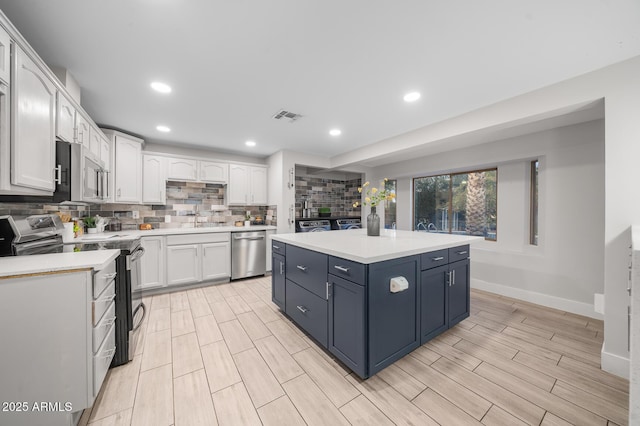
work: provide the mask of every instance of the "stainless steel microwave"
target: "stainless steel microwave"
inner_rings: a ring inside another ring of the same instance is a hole
[[[108,173],[104,168],[103,163],[90,152],[81,144],[70,143],[61,141],[56,141],[56,189],[54,195],[54,202],[70,201],[100,203],[104,202],[109,198]]]

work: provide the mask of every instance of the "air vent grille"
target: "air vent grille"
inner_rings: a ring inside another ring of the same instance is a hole
[[[273,116],[274,119],[279,120],[286,120],[292,123],[299,119],[303,117],[301,114],[294,113],[283,109],[279,111]]]

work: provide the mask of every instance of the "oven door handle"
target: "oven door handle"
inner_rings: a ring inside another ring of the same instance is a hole
[[[127,270],[131,270],[131,264],[140,258],[145,253],[145,249],[144,248],[140,246],[130,255],[126,255],[126,268]]]
[[[134,319],[136,315],[139,310],[142,309],[143,313],[139,323],[133,327],[132,332],[134,332],[139,329],[142,324],[143,324],[145,316],[146,316],[146,307],[144,303],[140,303],[133,312],[132,316]]]

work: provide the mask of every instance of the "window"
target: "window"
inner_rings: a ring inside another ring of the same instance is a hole
[[[497,240],[497,169],[493,169],[451,174],[414,178],[414,229],[420,231],[483,236],[489,240]]]
[[[395,229],[396,227],[397,216],[396,213],[396,198],[394,198],[390,201],[385,202],[385,216],[384,214],[385,221],[384,225],[385,229]],[[396,180],[386,180],[385,183],[385,190],[389,191],[394,194],[396,194]]]
[[[531,183],[530,194],[530,245],[538,245],[538,199],[539,177],[539,160],[535,160],[531,161],[530,170],[530,179]]]

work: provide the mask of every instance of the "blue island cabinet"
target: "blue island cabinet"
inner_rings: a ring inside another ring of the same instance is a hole
[[[279,242],[284,249],[273,253],[273,300],[298,325],[348,367],[362,378],[370,377],[469,315],[469,246],[463,246],[368,264],[364,264]],[[402,276],[406,281],[406,288],[393,292],[390,285],[391,280]],[[280,268],[281,256],[284,256],[284,269]]]

